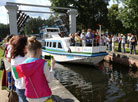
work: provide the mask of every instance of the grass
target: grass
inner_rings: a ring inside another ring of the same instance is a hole
[[[3,52],[2,48],[1,50],[0,48],[0,58],[2,58]]]
[[[4,71],[0,70],[0,81],[2,77],[2,72]]]
[[[125,48],[125,53],[130,53],[130,48]],[[118,46],[115,46],[115,51],[118,52]],[[136,49],[136,54],[138,54],[138,49]],[[121,48],[121,51],[123,51],[123,48]],[[131,52],[134,53],[134,51]]]
[[[126,48],[125,49],[125,53],[130,53],[130,49]],[[118,48],[116,46],[115,51],[118,52]],[[138,50],[136,50],[136,54],[138,54]],[[122,51],[123,51],[122,47],[121,50]],[[134,53],[134,51],[131,52]]]

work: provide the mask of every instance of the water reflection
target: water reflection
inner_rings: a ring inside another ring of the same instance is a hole
[[[81,101],[79,102],[131,102],[137,102],[138,98],[138,71],[131,68],[131,69],[125,66],[121,66],[117,64],[111,64],[106,62],[102,62],[98,67],[90,66],[86,66],[70,64],[56,64],[56,78],[68,89]]]

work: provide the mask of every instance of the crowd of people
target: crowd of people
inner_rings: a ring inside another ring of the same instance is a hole
[[[30,37],[27,37],[23,35],[9,35],[11,36],[7,36],[3,41],[3,43],[1,46],[2,49],[4,49],[4,53],[5,59],[4,57],[5,67],[6,77],[3,77],[3,80],[5,80],[7,88],[8,88],[9,92],[12,90],[13,90],[17,93],[19,102],[47,102],[51,96],[52,95],[51,90],[48,85],[49,82],[51,82],[54,76],[54,66],[55,62],[53,57],[51,60],[51,64],[50,68],[46,60],[41,59],[42,49],[41,50],[42,46],[41,44],[34,36]],[[20,77],[17,78],[17,74],[15,70],[17,70],[16,68],[18,68],[18,73]],[[10,65],[11,66],[6,66],[6,65]],[[21,74],[23,75],[21,78]],[[18,67],[19,65],[20,67],[20,68]],[[20,69],[20,74],[19,72]]]
[[[75,34],[71,34],[69,35],[70,39],[70,46],[84,46],[82,47],[91,46],[99,46],[99,45],[103,46],[103,45],[105,46],[106,44],[108,51],[110,51],[114,52],[115,50],[115,44],[117,41],[118,45],[118,52],[122,52],[124,53],[126,52],[125,48],[127,43],[127,48],[131,49],[130,50],[130,54],[132,54],[133,49],[134,50],[134,54],[136,54],[136,48],[137,42],[136,38],[133,34],[129,33],[127,35],[118,33],[119,34],[114,35],[116,34],[100,34],[98,30],[97,32],[91,29],[88,29],[86,33],[84,29],[82,29],[81,33],[77,32]]]
[[[86,33],[84,29],[83,28],[80,35],[79,32],[74,33],[76,34],[72,34],[68,35],[70,36],[70,45],[73,46],[99,46],[99,44],[103,44],[103,42],[100,42],[100,36],[98,32],[91,30],[93,29],[88,29]]]
[[[120,52],[125,53],[126,51],[126,47],[130,50],[130,54],[132,54],[133,49],[134,50],[134,54],[136,54],[136,48],[137,42],[136,38],[133,34],[129,33],[128,32],[127,36],[124,34],[120,34],[119,32],[118,36],[114,36],[114,34],[110,35],[107,36],[106,40],[108,48],[108,51],[110,51],[114,52],[115,50],[115,42],[119,43],[118,44],[118,52]]]

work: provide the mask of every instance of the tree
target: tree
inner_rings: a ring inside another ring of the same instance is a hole
[[[109,0],[50,0],[52,4],[52,6],[62,7],[75,8],[78,10],[77,25],[77,27],[78,29],[87,28],[97,29],[98,28],[97,24],[102,24],[102,27],[105,28],[108,26],[107,19],[107,15],[108,11],[107,7],[108,3]],[[56,12],[65,12],[63,13],[67,12],[67,11],[52,9]]]
[[[138,37],[138,0],[119,0],[122,2],[123,6],[122,8],[121,6],[117,19],[121,20],[124,27],[127,28],[131,29],[131,32],[135,34],[137,34]]]
[[[51,26],[55,25],[54,20],[58,19],[56,18],[58,17],[51,14],[49,18],[46,20],[45,19],[44,25]]]
[[[8,24],[4,25],[6,24],[0,24],[0,38],[2,38],[6,37],[6,35],[10,34],[9,25]]]
[[[29,22],[26,23],[24,29],[24,31],[26,35],[33,34],[38,34],[40,32],[40,28],[45,25],[50,26],[54,25],[54,20],[57,18],[55,16],[51,15],[47,20],[43,19],[40,18],[42,17],[34,18],[30,18]]]
[[[126,30],[123,26],[122,22],[118,19],[117,19],[119,12],[118,4],[113,4],[108,10],[108,14],[109,26],[109,30],[108,28],[109,32],[115,33],[113,34],[118,33],[125,33]]]

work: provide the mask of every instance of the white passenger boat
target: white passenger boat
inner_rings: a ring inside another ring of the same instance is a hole
[[[69,62],[73,63],[86,64],[90,65],[92,64],[96,64],[103,60],[105,55],[107,55],[106,50],[106,46],[88,46],[84,47],[80,46],[81,47],[75,46],[70,46],[70,41],[69,43],[70,38],[68,37],[61,38],[58,34],[58,31],[56,32],[51,31],[52,29],[50,30],[44,29],[46,30],[44,34],[43,32],[43,38],[46,38],[42,40],[42,45],[43,47],[42,52],[42,56],[49,55],[55,56],[54,57],[57,63],[58,62]],[[54,29],[56,31],[55,28]],[[60,29],[56,29],[58,30]]]

